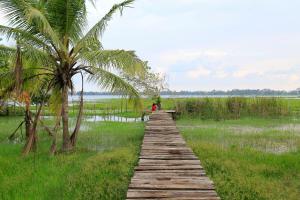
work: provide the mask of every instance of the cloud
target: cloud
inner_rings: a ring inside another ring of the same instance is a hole
[[[160,55],[160,56],[164,62],[169,62],[167,63],[172,64],[180,62],[190,62],[192,61],[206,58],[211,59],[219,59],[229,55],[229,53],[221,50],[209,49],[202,49],[204,50],[198,49],[194,50],[188,49],[180,49],[182,50],[178,50],[169,52],[165,52]]]
[[[201,66],[200,66],[196,68],[188,71],[186,72],[187,76],[188,77],[192,79],[196,79],[202,76],[202,77],[206,77],[210,75],[211,73],[211,71]]]
[[[214,73],[214,77],[218,78],[219,79],[223,79],[228,77],[230,75],[228,73],[222,70],[218,70]]]
[[[300,79],[300,77],[298,75],[292,74],[294,75],[290,75],[289,80],[294,81],[292,82],[299,81]]]
[[[298,63],[300,63],[300,59],[292,57],[283,58],[279,58],[273,57],[275,58],[266,58],[256,61],[250,61],[244,60],[243,62],[245,63],[240,62],[238,67],[234,73],[233,71],[233,77],[236,78],[241,78],[239,79],[245,78],[249,76],[268,77],[273,76],[281,76],[287,74],[293,73],[297,67]]]
[[[154,59],[154,69],[160,72],[165,73],[171,73],[178,70],[183,71],[189,70],[192,71],[187,73],[190,74],[190,77],[195,77],[191,73],[194,69],[190,70],[191,67],[199,70],[196,74],[200,73],[200,75],[206,74],[202,68],[204,67],[208,69],[212,67],[212,65],[217,66],[217,64],[211,64],[219,62],[226,57],[231,54],[223,50],[211,49],[177,49],[179,50],[164,51],[160,53],[158,59]],[[216,75],[219,77],[224,77],[226,76],[225,72],[223,73],[220,72]],[[197,68],[195,66],[203,66]]]

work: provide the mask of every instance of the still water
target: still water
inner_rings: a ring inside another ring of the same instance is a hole
[[[119,95],[83,95],[84,101],[106,101],[110,99],[119,99],[123,97]],[[196,95],[161,95],[162,98],[197,98],[214,97],[229,97],[227,96],[215,96],[217,95],[212,96]],[[70,102],[75,101],[79,101],[80,96],[76,95],[72,95],[74,96],[69,96],[69,100]]]
[[[85,116],[83,117],[83,121],[90,122],[100,122],[104,121],[121,122],[140,122],[142,121],[141,117],[133,118],[128,117],[124,117],[113,115],[108,115],[104,116],[98,115],[94,115],[96,116]],[[53,119],[56,117],[52,116],[44,116],[41,118],[46,119]],[[74,125],[75,123],[75,119],[74,117],[70,117],[70,122],[74,121]],[[149,120],[149,116],[145,116],[144,119],[144,121],[148,121]]]

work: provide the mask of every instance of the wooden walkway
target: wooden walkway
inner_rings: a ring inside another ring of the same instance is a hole
[[[139,159],[139,163],[131,180],[127,194],[127,200],[139,199],[143,200],[148,199],[194,200],[215,200],[220,199],[214,189],[213,183],[206,175],[198,159],[193,153],[191,149],[187,147],[185,142],[177,129],[175,124],[170,115],[162,111],[151,115],[146,127],[144,139]]]

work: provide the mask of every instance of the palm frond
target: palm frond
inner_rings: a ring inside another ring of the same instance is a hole
[[[43,36],[48,39],[50,39],[53,44],[60,47],[64,50],[64,47],[59,39],[58,35],[54,31],[46,17],[37,7],[39,2],[31,0],[0,0],[0,5],[3,9],[1,10],[6,13],[6,17],[10,20],[11,24],[17,29],[22,30],[25,32],[27,31],[31,33],[35,33]]]
[[[85,1],[83,0],[51,0],[45,5],[48,14],[47,17],[52,27],[59,33],[60,37],[61,38],[62,38],[66,35],[68,35],[71,40],[72,40],[74,44],[83,34],[83,30],[86,24],[86,8]]]
[[[125,7],[129,7],[134,1],[135,0],[127,0],[119,4],[115,4],[106,15],[89,30],[85,35],[77,44],[74,49],[76,54],[82,47],[91,45],[92,44],[98,40],[99,40],[99,36],[101,36],[105,30],[107,26],[109,21],[111,20],[113,15],[118,11],[122,14],[123,10]]]
[[[61,41],[60,41],[59,37],[55,31],[54,31],[46,17],[41,11],[29,5],[28,4],[28,8],[26,10],[26,16],[28,21],[32,24],[32,23],[36,24],[36,25],[42,34],[44,34],[47,38],[51,39],[51,40],[56,47],[60,47],[62,50],[66,51],[65,47]]]
[[[27,65],[31,67],[40,67],[42,66],[44,68],[53,69],[57,63],[56,62],[56,58],[54,57],[50,54],[29,44],[28,44],[25,42],[21,41],[20,44],[21,45],[23,49],[22,54],[24,58],[27,62]]]
[[[113,93],[121,93],[124,97],[128,97],[130,101],[132,101],[137,108],[141,108],[142,106],[140,95],[138,91],[121,77],[109,71],[100,68],[92,67],[91,70],[93,73],[93,75],[88,75],[88,81],[92,81],[98,83],[98,84],[102,89],[107,90]]]
[[[79,58],[81,58],[81,61],[87,65],[96,66],[98,66],[104,69],[109,70],[115,70],[131,76],[136,76],[141,79],[143,79],[147,71],[147,62],[145,62],[138,58],[134,51],[116,50],[95,50],[93,51],[85,51],[81,53],[80,52]]]
[[[0,45],[0,57],[8,58],[13,55],[15,54],[16,50],[16,48],[10,47],[4,45]]]
[[[26,39],[26,41],[31,43],[33,45],[42,48],[47,49],[50,51],[51,51],[51,47],[46,43],[45,39],[40,36],[32,34],[29,32],[18,28],[14,28],[2,25],[0,25],[0,33],[6,36],[8,40],[9,39],[11,38],[15,39],[20,38]]]

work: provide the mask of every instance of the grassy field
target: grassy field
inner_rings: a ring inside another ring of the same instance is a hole
[[[19,142],[11,143],[6,139],[20,121],[21,117],[0,117],[0,199],[52,199],[124,199],[126,194],[128,183],[133,172],[134,165],[136,164],[140,145],[143,135],[143,123],[127,123],[105,122],[92,123],[84,122],[83,129],[80,133],[78,141],[78,147],[76,152],[69,154],[59,154],[55,156],[49,156],[48,152],[51,142],[49,137],[42,130],[39,134],[38,152],[24,158],[20,154],[23,143]]]
[[[178,120],[177,124],[188,144],[200,159],[205,169],[214,182],[218,193],[222,199],[227,200],[237,199],[242,200],[298,200],[300,196],[300,123],[299,119],[284,118],[276,119],[250,118],[245,118],[238,120],[229,120],[217,122],[212,120],[186,119]]]
[[[51,143],[51,139],[43,130],[39,131],[38,151],[25,158],[19,155],[24,142],[9,142],[7,138],[20,122],[23,117],[12,117],[0,117],[0,199],[120,199],[124,199],[129,181],[136,163],[143,134],[144,127],[142,123],[97,122],[84,121],[79,135],[77,151],[69,154],[60,154],[50,157],[48,153]],[[283,103],[292,111],[288,116],[249,117],[242,115],[240,119],[214,120],[202,120],[204,116],[194,115],[190,118],[186,115],[180,116],[177,124],[191,148],[200,159],[208,174],[215,183],[218,192],[222,199],[229,200],[235,199],[256,200],[264,199],[269,200],[296,200],[300,199],[300,118],[297,113],[300,109],[299,99],[282,99]],[[140,117],[140,112],[135,112],[131,105],[119,99],[85,103],[84,112],[85,117],[96,115],[112,115],[128,117]],[[186,102],[186,97],[176,99],[163,99],[162,104],[164,109],[173,109],[178,102]],[[75,115],[79,110],[75,104],[70,106],[70,120],[71,126],[75,126]],[[152,103],[152,99],[146,99],[143,107],[149,110]],[[46,124],[54,123],[47,118]],[[59,134],[58,139],[62,139]]]

